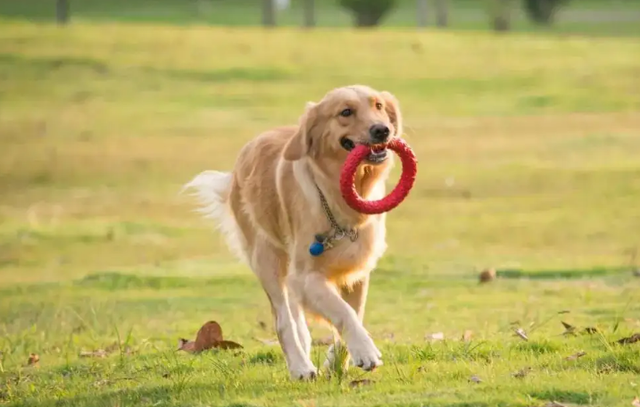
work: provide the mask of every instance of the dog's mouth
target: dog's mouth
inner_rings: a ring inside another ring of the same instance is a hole
[[[371,151],[367,157],[366,156],[366,161],[371,164],[379,164],[385,161],[388,157],[388,152],[385,144],[376,144],[374,145],[369,145]],[[354,142],[346,137],[343,137],[340,141],[341,146],[347,151],[351,151],[356,145]]]
[[[385,145],[371,145],[371,153],[367,156],[366,160],[370,163],[375,164],[379,164],[385,161],[388,156],[387,149]]]

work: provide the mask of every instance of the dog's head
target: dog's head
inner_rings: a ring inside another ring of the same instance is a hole
[[[400,137],[402,133],[402,119],[397,99],[387,91],[380,92],[366,86],[355,85],[335,89],[326,94],[320,102],[308,104],[306,112],[301,117],[299,127],[284,149],[284,158],[291,161],[307,157],[319,161],[342,163],[346,159],[348,152],[358,144],[373,145],[382,145],[394,137]],[[367,164],[381,166],[388,162],[389,154],[386,149],[374,149],[367,159]]]

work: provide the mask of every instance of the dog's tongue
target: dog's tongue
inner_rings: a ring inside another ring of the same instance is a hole
[[[383,144],[377,144],[371,146],[371,151],[374,153],[379,153],[385,151],[387,147]]]

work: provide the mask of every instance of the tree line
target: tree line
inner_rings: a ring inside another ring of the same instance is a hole
[[[533,23],[541,25],[551,25],[558,10],[570,0],[487,0],[488,14],[493,29],[497,31],[508,31],[511,27],[511,21],[514,9],[519,1],[527,16]],[[352,17],[354,27],[374,27],[380,25],[386,16],[398,6],[398,0],[337,0],[337,4],[349,12]],[[433,11],[437,27],[447,27],[449,23],[449,0],[416,0],[416,25],[422,27],[428,26],[429,16]],[[277,0],[262,0],[262,25],[269,27],[277,27]],[[315,9],[316,7],[315,0],[303,0],[303,27],[314,27],[316,23]],[[70,18],[70,0],[56,0],[56,19],[59,24],[63,25],[68,23]],[[204,0],[195,0],[199,2]]]

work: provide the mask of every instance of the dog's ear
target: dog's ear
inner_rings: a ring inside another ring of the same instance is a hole
[[[395,136],[401,136],[403,132],[403,122],[399,103],[397,99],[394,95],[386,91],[382,91],[381,95],[385,103],[385,108],[386,112],[390,119],[395,129]]]
[[[298,128],[286,145],[283,152],[283,155],[286,160],[293,161],[300,159],[313,151],[313,141],[312,134],[317,121],[317,113],[316,104],[312,102],[307,102],[305,113],[300,118]]]

